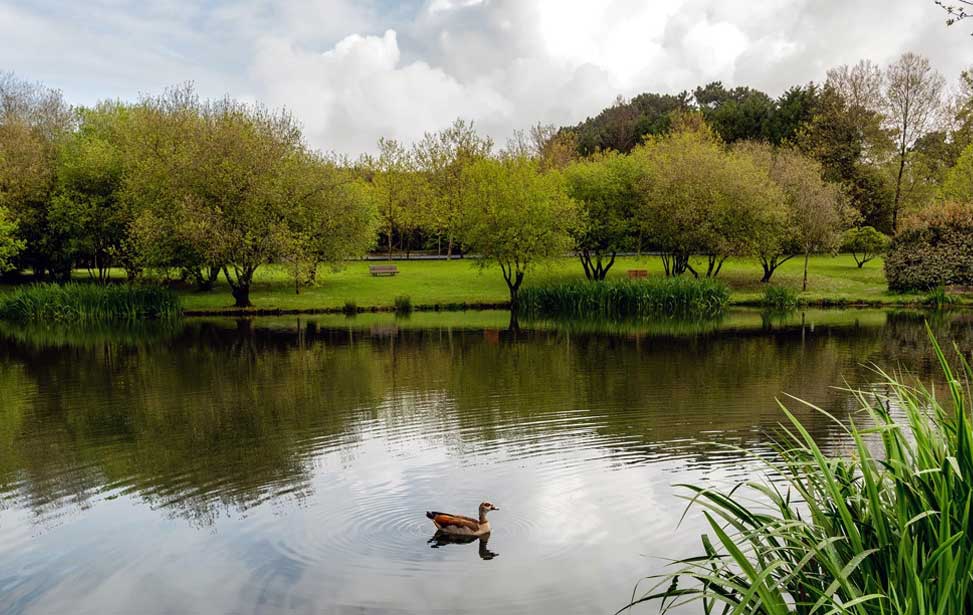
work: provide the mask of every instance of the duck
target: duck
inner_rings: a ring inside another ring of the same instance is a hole
[[[473,537],[487,535],[492,531],[486,513],[500,509],[489,502],[482,502],[479,506],[479,512],[478,519],[435,511],[426,511],[426,517],[432,520],[438,531],[454,536],[469,536]]]

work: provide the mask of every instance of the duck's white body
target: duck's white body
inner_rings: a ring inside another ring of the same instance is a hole
[[[437,529],[450,535],[477,537],[491,533],[491,527],[486,515],[489,510],[500,510],[488,502],[483,502],[479,508],[479,519],[434,511],[427,511],[426,516],[433,521]]]

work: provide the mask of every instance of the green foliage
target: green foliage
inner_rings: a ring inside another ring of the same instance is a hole
[[[614,280],[596,284],[578,282],[555,284],[525,288],[521,293],[520,312],[530,318],[571,317],[586,319],[636,317],[663,314],[690,316],[710,316],[719,314],[729,301],[729,291],[725,284],[711,279],[695,279],[686,277],[654,278],[643,281]]]
[[[935,344],[947,387],[946,397],[878,371],[883,383],[879,392],[856,392],[863,413],[847,426],[822,410],[817,411],[844,430],[854,445],[851,452],[835,457],[826,456],[803,423],[784,408],[787,419],[776,459],[759,458],[771,480],[744,482],[728,492],[688,484],[691,506],[702,510],[712,532],[703,536],[700,555],[675,562],[676,571],[657,580],[658,584],[634,603],[659,602],[663,613],[689,602],[701,602],[704,613],[746,613],[777,614],[844,613],[858,615],[970,613],[973,609],[973,532],[973,427],[970,395]],[[968,380],[973,373],[964,361]]]
[[[944,307],[957,303],[958,299],[955,295],[950,294],[944,286],[938,286],[925,295],[923,302],[924,304],[935,309],[941,309]]]
[[[789,287],[779,286],[769,286],[765,288],[761,301],[761,305],[777,310],[789,310],[798,306],[799,300],[799,295],[797,291]]]
[[[354,315],[360,311],[356,302],[351,300],[347,300],[342,307],[342,312],[347,315]]]
[[[871,226],[864,226],[850,229],[844,233],[842,238],[841,251],[851,253],[859,269],[889,248],[890,241],[889,237],[881,233]]]
[[[947,172],[942,191],[945,198],[960,202],[973,202],[973,143],[964,149],[953,167]]]
[[[25,242],[17,237],[17,225],[9,211],[0,205],[0,273],[13,269],[16,256],[25,248]]]
[[[103,286],[88,284],[71,283],[62,285],[46,283],[22,287],[0,297],[0,318],[18,322],[25,322],[87,324],[91,323],[173,318],[181,314],[180,302],[177,295],[170,290],[156,286],[126,285],[115,284]]]
[[[967,286],[973,285],[973,204],[948,204],[928,208],[904,222],[904,227],[893,239],[885,259],[885,272],[889,287],[892,291],[927,290],[940,286],[958,285]]]
[[[638,187],[641,198],[639,221],[649,241],[663,252],[663,261],[667,274],[680,275],[688,269],[696,273],[689,261],[690,255],[701,255],[707,258],[706,276],[717,276],[728,257],[754,254],[767,238],[781,233],[786,214],[780,188],[772,181],[766,170],[761,168],[748,156],[736,151],[728,152],[704,125],[698,129],[675,132],[665,137],[651,140],[631,153],[645,171]]]
[[[410,297],[406,295],[402,295],[394,297],[394,311],[398,314],[410,314],[413,310],[413,305]]]
[[[572,233],[576,248],[588,279],[603,280],[613,264],[617,253],[634,247],[636,226],[634,216],[638,198],[636,187],[641,172],[635,158],[610,152],[605,154],[598,154],[568,166],[564,171],[567,193],[578,203],[580,210],[580,222]]]
[[[511,303],[516,305],[518,292],[526,273],[539,262],[565,253],[572,246],[571,233],[577,222],[577,206],[567,194],[561,174],[555,171],[541,173],[536,162],[522,157],[500,159],[486,159],[473,163],[464,173],[466,188],[461,234],[464,243],[485,258],[476,261],[481,267],[495,261],[499,265],[510,292]]]

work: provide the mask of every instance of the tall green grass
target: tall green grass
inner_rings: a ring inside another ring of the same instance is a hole
[[[927,388],[910,386],[880,370],[884,393],[855,392],[863,414],[848,426],[819,409],[845,431],[853,448],[845,458],[826,455],[799,421],[784,408],[788,424],[783,430],[778,460],[762,460],[772,480],[745,482],[726,492],[688,484],[691,506],[701,509],[712,533],[703,536],[699,555],[678,561],[672,574],[655,578],[657,585],[632,603],[657,602],[663,612],[688,602],[697,602],[702,613],[906,615],[949,615],[973,612],[973,429],[969,415],[973,409],[969,389],[962,384],[930,334],[947,383],[945,400]],[[967,381],[973,379],[969,365],[962,361]]]
[[[618,280],[594,283],[584,281],[529,287],[520,290],[519,309],[522,314],[533,317],[625,318],[658,314],[711,316],[719,314],[729,302],[729,291],[727,286],[716,280],[685,277],[655,278],[643,281]]]
[[[71,283],[62,285],[54,284],[37,284],[20,288],[0,297],[0,319],[20,322],[38,322],[80,324],[170,318],[178,316],[181,312],[178,296],[171,290],[156,286],[137,286],[116,284],[104,286],[89,284]]]

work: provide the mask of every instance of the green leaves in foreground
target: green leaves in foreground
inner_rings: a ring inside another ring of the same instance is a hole
[[[54,284],[37,284],[20,288],[0,297],[0,319],[21,322],[87,324],[101,322],[134,321],[146,319],[173,318],[181,314],[179,299],[173,291],[156,286],[110,285],[100,285],[71,283],[62,285]]]
[[[702,613],[908,615],[951,615],[973,612],[973,428],[969,417],[973,404],[933,338],[933,344],[948,385],[948,402],[941,402],[930,389],[911,387],[881,371],[883,393],[855,392],[865,418],[848,426],[818,409],[842,428],[853,444],[849,458],[827,456],[804,427],[788,410],[777,459],[763,462],[772,481],[743,483],[726,493],[690,485],[690,507],[701,507],[713,534],[702,536],[702,554],[676,562],[677,571],[655,580],[657,585],[622,610],[640,603],[657,602],[663,612],[687,603],[698,602]],[[969,380],[973,375],[968,363],[962,362]]]

